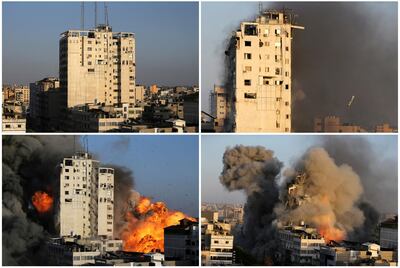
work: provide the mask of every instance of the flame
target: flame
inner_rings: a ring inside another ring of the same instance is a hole
[[[135,207],[133,212],[129,211],[126,213],[125,217],[128,223],[126,230],[123,231],[121,236],[124,242],[124,251],[149,253],[148,252],[164,252],[164,228],[169,226],[178,225],[180,220],[185,218],[192,221],[197,221],[196,219],[187,216],[183,213],[178,211],[169,211],[164,202],[151,203],[150,199],[146,197],[141,197]]]
[[[39,213],[45,213],[51,210],[53,205],[53,199],[50,195],[45,192],[41,191],[36,191],[32,197],[32,202],[34,206]]]
[[[315,217],[313,221],[317,223],[317,229],[320,235],[323,236],[326,242],[335,241],[342,241],[346,236],[346,232],[336,227],[335,226],[335,216],[332,214],[323,214],[325,215],[320,215]]]

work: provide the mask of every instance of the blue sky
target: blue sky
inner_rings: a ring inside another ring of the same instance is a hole
[[[109,22],[114,31],[125,31],[134,32],[136,36],[136,49],[137,83],[148,85],[154,83],[164,85],[198,85],[198,3],[194,2],[153,3],[131,2],[109,2],[108,6]],[[58,76],[58,44],[59,34],[69,29],[80,29],[80,10],[81,2],[18,2],[4,2],[3,10],[3,83],[18,83],[27,84],[41,79],[47,76]],[[85,2],[85,29],[92,28],[94,23],[94,2]],[[98,23],[104,23],[103,2],[98,2]]]
[[[329,138],[331,136],[303,135],[279,136],[267,135],[263,136],[243,135],[203,135],[201,145],[202,163],[201,172],[202,202],[240,203],[245,203],[245,196],[243,192],[239,191],[230,192],[225,189],[219,181],[219,176],[223,169],[222,160],[223,154],[227,147],[231,147],[238,145],[263,146],[274,151],[277,158],[284,163],[284,169],[293,163],[310,147],[321,143],[321,137]],[[393,135],[388,136],[378,135],[373,136],[359,136],[360,138],[365,139],[371,144],[374,151],[379,150],[379,159],[389,159],[397,161],[397,136]],[[393,174],[397,183],[397,170],[392,170]],[[345,139],[351,136],[343,135],[340,138]],[[391,186],[397,188],[397,184]]]
[[[133,171],[135,182],[135,189],[145,196],[153,197],[155,201],[162,201],[166,202],[169,208],[182,211],[197,218],[198,214],[198,199],[199,195],[198,182],[198,137],[193,135],[181,135],[177,136],[165,135],[150,135],[146,136],[138,135],[126,135],[122,136],[112,135],[94,135],[88,136],[89,144],[89,151],[94,154],[103,165],[109,163],[126,167]]]

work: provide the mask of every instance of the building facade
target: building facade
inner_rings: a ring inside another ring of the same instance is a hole
[[[107,25],[100,25],[89,31],[69,30],[61,34],[59,43],[60,48],[59,63],[60,85],[65,94],[65,101],[64,105],[69,108],[90,103],[95,104],[102,104],[111,106],[125,103],[134,104],[135,94],[135,38],[133,33],[125,32],[112,32],[112,28]]]
[[[231,39],[226,52],[228,65],[228,81],[225,86],[228,94],[228,123],[225,129],[229,131],[240,132],[291,132],[291,124],[292,56],[292,49],[293,29],[304,29],[304,27],[294,25],[294,14],[284,11],[267,10],[258,16],[255,22],[242,22],[239,29]]]
[[[100,167],[99,162],[95,160],[87,153],[79,153],[69,158],[64,158],[61,168],[60,179],[60,236],[71,236],[78,235],[82,238],[88,238],[103,235],[109,237],[113,237],[113,224],[114,196],[113,192],[114,178],[114,169]]]
[[[211,114],[214,118],[214,128],[216,132],[220,132],[224,131],[224,125],[225,119],[227,115],[227,96],[224,87],[215,85],[213,91],[211,92],[210,99]]]

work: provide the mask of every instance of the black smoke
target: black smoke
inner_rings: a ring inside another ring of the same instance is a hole
[[[44,246],[47,238],[58,236],[59,228],[58,204],[59,200],[59,178],[60,164],[65,157],[71,157],[75,152],[83,149],[78,136],[60,136],[3,136],[3,161],[2,165],[3,171],[3,253],[3,265],[47,265]],[[130,193],[134,186],[134,180],[131,171],[123,167],[104,164],[104,166],[113,167],[115,172],[115,187],[114,192],[119,192],[115,196],[115,227],[119,226],[123,208],[124,200]],[[53,208],[50,213],[41,214],[37,213],[31,202],[32,195],[37,191],[44,191],[50,194],[54,199]]]

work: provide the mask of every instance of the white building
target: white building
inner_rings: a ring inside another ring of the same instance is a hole
[[[64,158],[61,168],[60,179],[60,236],[65,236],[78,235],[83,238],[95,237],[99,235],[104,235],[109,237],[113,237],[114,197],[113,191],[114,185],[114,170],[110,168],[106,168],[100,167],[99,162],[95,160],[87,153],[79,153],[69,158]]]
[[[18,133],[25,133],[26,131],[26,119],[24,118],[8,117],[4,117],[3,115],[2,122],[2,130],[3,132]]]
[[[233,246],[234,236],[230,234],[230,225],[222,223],[215,222],[209,223],[206,218],[202,218],[201,243],[201,259],[202,265],[211,266],[215,265],[220,266],[230,265],[234,264],[233,255]]]
[[[280,242],[280,248],[283,258],[290,259],[291,264],[302,265],[309,265],[319,263],[319,256],[318,254],[320,247],[325,245],[325,239],[318,234],[315,228],[308,228],[304,226],[292,226],[279,230],[278,234]]]
[[[134,105],[135,99],[135,38],[133,33],[125,32],[112,32],[112,28],[107,25],[99,25],[94,29],[86,31],[74,30],[69,30],[61,34],[59,43],[60,47],[59,64],[60,86],[66,93],[64,105],[69,108],[90,103],[96,104],[113,105],[123,103],[128,103]]]
[[[258,16],[255,22],[242,22],[239,29],[232,37],[226,52],[228,59],[228,71],[229,75],[227,84],[225,85],[227,94],[228,122],[224,130],[238,132],[291,132],[291,108],[292,102],[291,98],[292,82],[292,49],[293,29],[304,29],[304,27],[294,25],[295,15],[286,11],[267,10]]]

